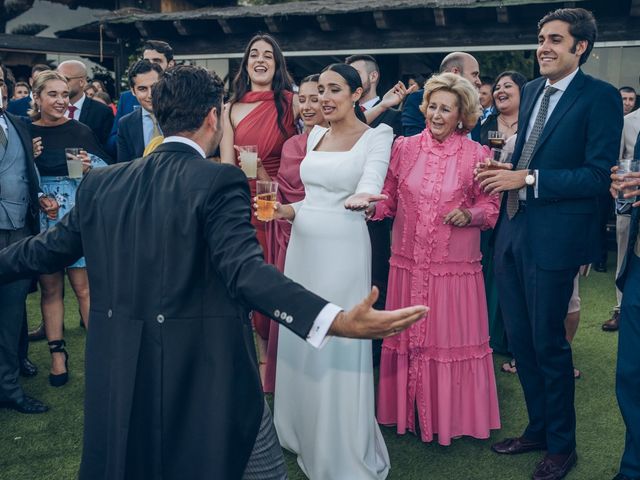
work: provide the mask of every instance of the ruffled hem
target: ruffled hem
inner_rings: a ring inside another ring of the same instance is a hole
[[[491,355],[486,355],[482,358],[471,358],[455,362],[444,363],[427,357],[400,354],[383,349],[381,360],[377,415],[379,423],[386,425],[397,425],[397,434],[405,434],[407,430],[415,432],[415,414],[417,410],[422,442],[431,442],[436,434],[440,445],[450,445],[452,437],[469,436],[482,439],[489,437],[491,430],[501,428],[499,410],[493,363]]]
[[[391,354],[408,355],[413,361],[422,362],[434,361],[442,363],[462,362],[476,359],[481,360],[488,356],[491,356],[493,352],[489,345],[489,340],[479,345],[467,345],[451,347],[429,346],[410,349],[408,353],[403,353],[393,346],[383,345],[382,351]]]

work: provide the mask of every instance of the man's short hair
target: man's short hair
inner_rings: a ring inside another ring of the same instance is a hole
[[[486,85],[491,87],[492,89],[494,84],[494,80],[488,77],[481,77],[481,84],[482,86]]]
[[[575,39],[572,51],[574,53],[578,42],[583,41],[587,41],[587,46],[585,52],[580,56],[579,65],[583,65],[587,60],[592,50],[597,37],[597,26],[595,18],[591,12],[581,8],[562,8],[551,12],[544,16],[538,23],[538,33],[546,23],[557,20],[562,21],[569,24],[569,32]]]
[[[377,62],[373,56],[364,54],[356,54],[358,55],[353,55],[346,57],[344,63],[351,65],[358,61],[364,61],[367,69],[367,73],[372,73],[373,71],[380,72],[380,70]]]
[[[636,90],[632,87],[628,86],[624,86],[619,88],[619,92],[623,93],[633,93],[634,95],[638,95],[637,94]]]
[[[31,73],[31,77],[33,78],[36,74],[41,72],[46,71],[52,70],[53,69],[49,66],[45,64],[36,64],[32,66]]]
[[[153,111],[165,137],[184,132],[193,132],[199,129],[212,108],[216,108],[218,118],[221,111],[224,85],[222,81],[216,74],[198,66],[182,65],[168,68],[153,89],[152,101]]]
[[[167,42],[156,40],[147,40],[143,46],[143,50],[154,50],[161,54],[165,56],[168,63],[173,59],[173,50],[171,46]]]
[[[162,68],[158,65],[145,59],[137,61],[133,64],[129,70],[128,77],[129,86],[133,89],[135,85],[135,77],[138,75],[148,73],[154,71],[158,73],[158,77],[162,76],[163,72]]]

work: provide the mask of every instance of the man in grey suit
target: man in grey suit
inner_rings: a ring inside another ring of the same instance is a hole
[[[164,143],[144,159],[90,171],[78,189],[75,207],[54,227],[37,236],[19,242],[0,252],[0,283],[37,272],[55,271],[84,254],[91,283],[91,327],[88,331],[86,354],[86,388],[83,454],[79,476],[81,480],[123,480],[131,478],[196,479],[286,479],[284,462],[260,384],[249,312],[254,309],[273,318],[311,344],[320,347],[326,334],[357,338],[385,337],[399,332],[426,314],[426,307],[414,307],[386,313],[372,309],[377,290],[347,313],[284,277],[272,266],[266,265],[251,222],[250,194],[245,175],[235,166],[215,164],[205,158],[215,150],[222,134],[222,81],[200,67],[180,66],[168,70],[154,88],[153,109],[166,136]]]

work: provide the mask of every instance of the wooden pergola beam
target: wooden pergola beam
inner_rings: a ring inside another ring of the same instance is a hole
[[[145,25],[145,22],[140,21],[136,21],[134,24],[136,28],[140,34],[142,38],[147,38],[151,37],[150,33],[150,29]]]
[[[279,33],[283,31],[283,29],[282,22],[273,17],[269,16],[265,16],[264,21],[270,33]]]
[[[636,17],[640,17],[640,0],[633,0],[631,1],[630,12],[630,16]]]
[[[508,24],[509,22],[509,15],[507,7],[503,6],[497,6],[496,9],[497,18],[497,22],[501,24]]]
[[[225,34],[230,34],[234,33],[233,29],[230,24],[226,19],[218,18],[217,21],[219,25]]]
[[[445,27],[446,25],[446,17],[445,10],[442,8],[434,8],[433,10],[434,18],[436,26],[441,27]]]
[[[7,34],[0,33],[0,50],[34,53],[70,54],[92,56],[99,56],[101,47],[100,42],[96,41],[31,36]],[[102,42],[102,52],[105,57],[117,57],[120,53],[120,47],[114,42]]]
[[[372,12],[375,23],[377,28],[383,30],[388,30],[392,28],[392,24],[390,16],[386,12],[379,10]]]
[[[327,32],[336,30],[336,26],[334,22],[329,16],[325,15],[318,15],[317,14],[316,19],[322,31],[326,31]]]

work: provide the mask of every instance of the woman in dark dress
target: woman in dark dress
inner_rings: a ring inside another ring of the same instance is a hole
[[[70,178],[67,163],[65,148],[79,148],[83,174],[93,167],[104,166],[108,157],[103,151],[90,128],[83,124],[65,117],[69,102],[69,89],[65,77],[54,71],[48,71],[40,74],[34,82],[31,116],[31,134],[37,145],[37,150],[41,152],[35,160],[36,165],[41,176],[41,184],[44,194],[56,199],[60,207],[57,218],[53,219],[41,214],[41,231],[51,227],[71,209],[75,203],[75,192],[82,178]],[[49,379],[51,386],[61,386],[68,382],[67,355],[63,336],[64,305],[63,301],[64,271],[50,274],[42,274],[39,279],[41,290],[41,305],[46,334],[52,358],[52,364]],[[85,326],[88,326],[89,300],[89,286],[84,258],[80,258],[66,269],[69,280],[79,303],[80,313]]]

